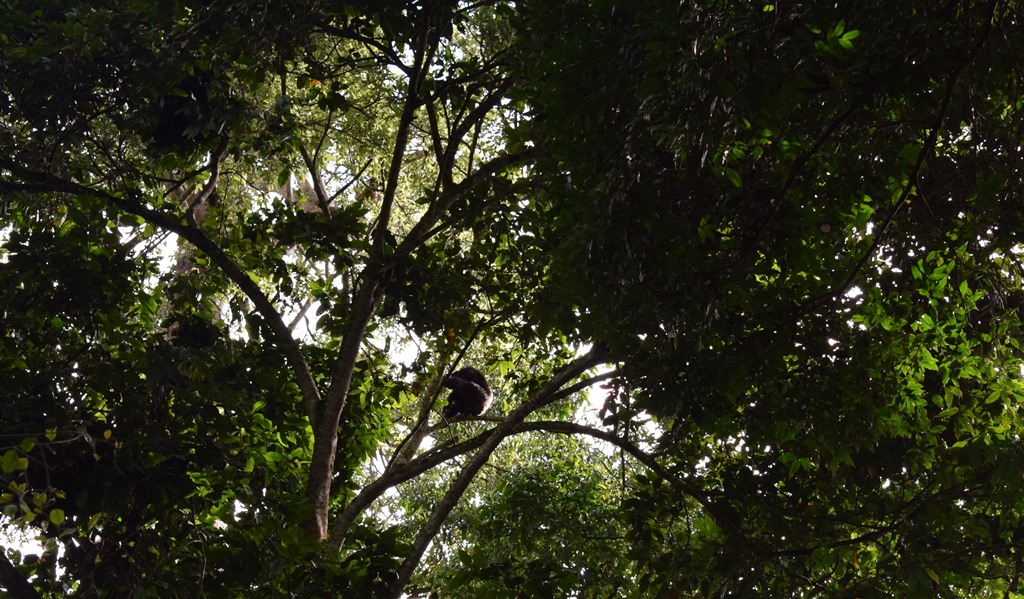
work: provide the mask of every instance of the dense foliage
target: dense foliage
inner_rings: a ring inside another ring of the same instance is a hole
[[[11,1],[0,5],[0,381],[0,497],[4,539],[34,536],[38,544],[0,552],[0,587],[14,597],[477,596],[664,596],[1021,596],[1024,503],[1022,296],[1024,41],[1017,1],[799,3],[395,0],[386,2]],[[440,417],[445,375],[470,363],[486,373],[497,397],[488,415],[449,423]]]
[[[715,535],[695,534],[692,520],[669,525],[669,515],[687,507],[684,498],[667,499],[661,480],[638,485],[631,504],[641,525],[631,531],[655,585],[718,593],[893,595],[959,592],[973,597],[1016,582],[1023,462],[1019,445],[1020,353],[1019,339],[1022,97],[1017,7],[1005,3],[928,5],[764,6],[731,4],[690,11],[656,1],[634,9],[611,3],[541,9],[534,36],[555,60],[529,91],[555,172],[572,174],[549,230],[557,272],[580,314],[581,338],[603,337],[624,360],[624,392],[614,403],[619,422],[644,410],[660,418],[659,456],[694,484],[716,527]],[[583,48],[587,61],[571,60]]]

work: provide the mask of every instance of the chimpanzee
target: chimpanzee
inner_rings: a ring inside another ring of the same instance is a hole
[[[448,402],[442,413],[445,419],[449,419],[461,416],[480,416],[489,408],[493,395],[482,373],[471,367],[464,367],[454,373],[444,382],[444,386],[452,390],[448,397]]]

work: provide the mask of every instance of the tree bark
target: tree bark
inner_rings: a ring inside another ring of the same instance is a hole
[[[6,591],[12,599],[40,599],[40,595],[34,588],[17,569],[7,556],[5,550],[0,550],[0,584]]]
[[[382,295],[382,272],[386,271],[390,250],[385,246],[392,208],[394,204],[400,175],[416,110],[421,101],[419,91],[427,70],[428,58],[439,41],[425,23],[409,76],[409,82],[396,135],[385,189],[376,223],[370,233],[372,263],[355,300],[340,352],[332,373],[331,386],[313,413],[314,445],[306,493],[313,512],[306,524],[306,531],[315,541],[327,540],[331,487],[338,440],[338,428],[351,383],[357,357],[367,327],[375,312]]]
[[[325,396],[322,406],[311,417],[314,434],[314,444],[307,484],[307,496],[312,512],[306,525],[308,535],[320,542],[327,538],[327,532],[331,485],[337,448],[339,422],[351,384],[355,365],[367,326],[375,311],[380,298],[377,283],[372,280],[365,280],[354,303],[351,318],[343,340],[340,354],[333,373],[331,386]]]

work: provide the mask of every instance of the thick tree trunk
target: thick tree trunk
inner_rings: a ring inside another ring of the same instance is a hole
[[[345,334],[340,353],[332,378],[332,384],[313,419],[314,441],[313,453],[307,483],[307,499],[312,509],[306,528],[311,538],[321,541],[327,539],[328,513],[334,465],[337,448],[339,422],[351,384],[356,361],[367,326],[375,311],[380,298],[376,282],[368,279],[363,284],[354,303],[352,316]]]
[[[35,589],[16,568],[6,555],[5,551],[0,550],[0,584],[12,599],[40,599],[40,595]]]

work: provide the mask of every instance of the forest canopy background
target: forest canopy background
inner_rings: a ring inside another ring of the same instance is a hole
[[[1021,596],[1024,452],[1021,448],[1022,90],[1021,6],[1015,1],[785,3],[448,0],[214,2],[14,0],[0,4],[0,437],[0,502],[5,530],[38,535],[40,552],[0,551],[0,587],[14,597],[475,596],[950,596]],[[448,423],[440,417],[445,376],[468,364],[483,370],[497,396],[487,415]]]

